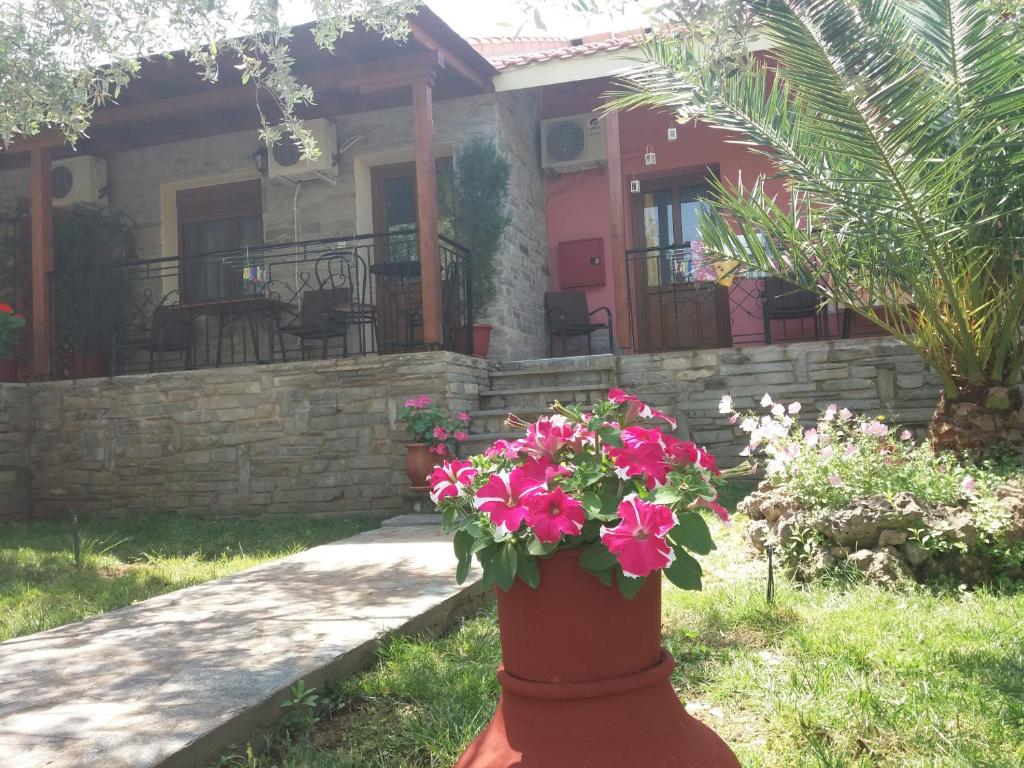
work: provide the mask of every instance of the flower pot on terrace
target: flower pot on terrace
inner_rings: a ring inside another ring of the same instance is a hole
[[[490,336],[494,326],[487,324],[473,324],[472,329],[472,355],[481,358],[486,358],[489,353]],[[468,342],[469,338],[467,332],[466,326],[456,326],[453,330],[454,335],[455,351],[466,354],[470,353]]]
[[[19,368],[17,360],[12,358],[0,358],[0,382],[15,382],[19,381]]]
[[[494,718],[460,758],[457,768],[740,768],[737,760],[729,748],[712,730],[686,713],[669,680],[675,662],[660,642],[661,574],[651,577],[633,600],[626,600],[615,586],[607,587],[580,566],[577,551],[567,549],[540,561],[541,581],[537,590],[518,580],[508,592],[496,590],[503,659],[497,675],[503,691]]]
[[[405,468],[412,490],[418,492],[427,492],[429,488],[427,479],[438,463],[442,462],[442,457],[432,452],[429,445],[425,443],[408,443],[406,447]]]

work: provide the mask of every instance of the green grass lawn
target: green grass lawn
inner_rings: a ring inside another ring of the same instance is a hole
[[[896,593],[863,583],[837,583],[806,588],[781,580],[774,606],[765,604],[765,562],[748,560],[741,518],[728,527],[714,527],[720,549],[705,560],[706,583],[704,592],[683,592],[667,586],[664,609],[665,640],[677,659],[676,687],[692,713],[714,727],[732,746],[746,768],[1020,768],[1024,763],[1024,592],[1000,594],[918,589]],[[493,674],[500,657],[495,615],[490,610],[469,620],[441,640],[396,639],[387,646],[376,669],[343,683],[335,693],[336,709],[314,728],[308,739],[299,739],[255,761],[242,758],[224,765],[296,768],[449,768],[469,740],[488,721],[499,693]]]
[[[72,549],[73,535],[70,521],[33,521],[0,523],[0,640],[44,630],[131,604],[150,597],[214,579],[315,545],[341,539],[377,525],[367,519],[316,519],[295,515],[261,519],[225,519],[207,520],[172,514],[154,514],[116,519],[83,518],[80,525],[83,542],[82,570],[76,570]]]

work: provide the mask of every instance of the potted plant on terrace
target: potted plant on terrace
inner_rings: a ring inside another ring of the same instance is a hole
[[[467,412],[461,412],[454,418],[433,403],[430,397],[424,395],[406,400],[398,413],[398,419],[405,427],[413,442],[406,444],[405,468],[413,491],[426,491],[428,477],[438,462],[447,457],[454,457],[459,443],[468,439],[470,416]]]
[[[13,357],[19,336],[26,324],[25,318],[19,314],[8,304],[0,302],[0,381],[7,382],[13,382],[18,380],[18,363]]]
[[[458,761],[457,768],[497,768],[505,766],[619,768],[626,766],[689,768],[739,768],[734,755],[714,733],[686,713],[669,681],[674,659],[661,645],[661,574],[683,589],[700,589],[702,569],[693,555],[705,555],[715,547],[701,508],[728,519],[715,490],[724,477],[746,470],[745,466],[722,474],[709,452],[663,431],[659,424],[675,428],[673,419],[615,388],[607,400],[590,407],[553,405],[553,414],[528,424],[509,419],[526,430],[523,438],[510,442],[499,440],[482,455],[446,462],[431,474],[431,498],[439,508],[445,529],[454,534],[458,581],[466,580],[474,557],[482,567],[484,584],[496,586],[503,663],[497,674],[503,691],[494,718]]]
[[[484,312],[493,300],[496,292],[495,274],[496,258],[504,234],[510,220],[506,207],[510,173],[509,163],[497,150],[493,142],[482,138],[470,140],[459,152],[456,173],[454,231],[456,239],[468,249],[471,262],[471,289],[475,315]],[[473,338],[472,354],[481,357],[488,355],[492,326],[484,323],[474,323],[472,328]],[[468,332],[464,325],[455,328],[456,350],[468,350]]]

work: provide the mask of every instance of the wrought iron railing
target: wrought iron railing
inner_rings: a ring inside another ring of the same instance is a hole
[[[76,376],[218,366],[424,349],[423,308],[415,230],[397,234],[344,237],[275,244],[193,256],[141,260],[82,271],[63,271],[50,276],[54,311],[54,373],[59,376]],[[472,354],[472,333],[462,332],[473,323],[469,253],[455,242],[439,238],[442,303],[443,348]]]

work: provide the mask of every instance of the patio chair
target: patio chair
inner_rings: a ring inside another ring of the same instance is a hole
[[[185,368],[193,368],[192,356],[194,329],[192,318],[176,305],[177,291],[170,292],[155,306],[151,301],[151,294],[148,290],[137,310],[129,320],[114,330],[111,345],[111,375],[119,373],[119,352],[137,352],[148,353],[149,361],[148,372],[163,370],[165,353],[181,353]],[[145,311],[147,306],[153,306],[151,314]]]
[[[823,314],[820,297],[816,293],[802,289],[781,278],[775,277],[766,277],[761,297],[765,344],[772,344],[772,321],[812,318],[814,323],[815,340],[820,339],[824,325],[827,321],[827,316]]]
[[[599,330],[607,330],[612,353],[615,351],[614,344],[613,322],[610,308],[600,307],[594,310],[589,310],[585,292],[545,292],[545,315],[549,344],[549,355],[554,358],[554,339],[557,335],[561,342],[562,357],[567,355],[566,341],[567,337],[586,336],[588,355],[592,353],[592,334]],[[606,315],[606,323],[592,322],[593,316],[602,312]]]
[[[350,289],[338,287],[306,290],[302,293],[298,311],[283,309],[279,311],[277,329],[281,350],[282,360],[287,361],[287,347],[284,340],[286,334],[299,339],[301,359],[307,359],[307,343],[311,341],[320,341],[320,359],[326,359],[330,340],[334,338],[342,338],[343,356],[347,355],[347,338],[349,325],[333,315],[332,310],[351,301]]]
[[[378,349],[378,312],[371,293],[367,261],[353,249],[344,249],[328,253],[318,259],[314,269],[322,291],[335,291],[338,300],[327,311],[330,322],[341,326],[357,328],[360,354],[365,356],[368,352],[366,333],[367,329],[371,337],[374,350]],[[347,341],[346,337],[343,355],[347,356]],[[340,298],[347,291],[346,298]]]

